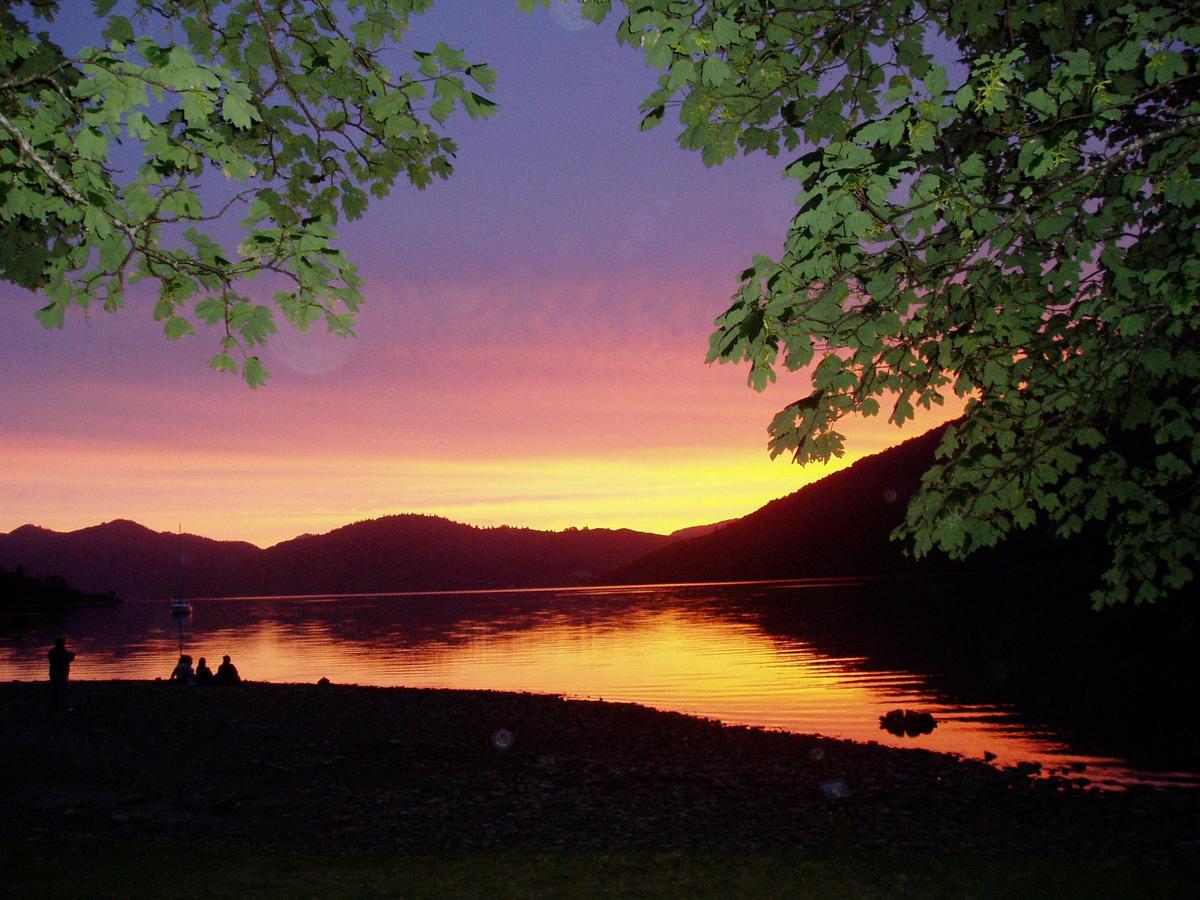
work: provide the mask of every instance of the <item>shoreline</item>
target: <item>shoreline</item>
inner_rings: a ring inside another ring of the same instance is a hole
[[[477,694],[514,694],[622,706],[633,706],[668,715],[678,715],[731,728],[798,736],[904,752],[914,750],[969,763],[982,763],[994,771],[1022,774],[1032,779],[1048,780],[1060,789],[1108,792],[1142,788],[1190,790],[1200,792],[1200,772],[1162,767],[1139,767],[1133,762],[1086,748],[1052,754],[1050,760],[986,753],[982,758],[942,747],[931,747],[917,743],[891,743],[881,736],[879,740],[793,728],[783,725],[723,718],[718,715],[660,706],[634,699],[610,699],[573,693],[501,688],[454,688],[435,686],[410,687],[366,682],[330,682],[344,688],[426,691]],[[95,677],[70,680],[72,684],[145,684],[168,683],[167,678]],[[258,680],[248,683],[288,688],[312,688],[316,683],[308,681],[273,681]],[[0,685],[34,685],[47,683],[39,678],[0,678]],[[191,684],[191,689],[208,690]]]
[[[1003,769],[938,753],[728,725],[635,705],[499,692],[249,682],[234,688],[188,688],[161,682],[72,682],[72,712],[50,713],[47,683],[0,683],[0,756],[6,763],[0,798],[8,812],[0,833],[11,839],[29,835],[92,837],[151,843],[183,841],[209,847],[434,852],[494,848],[751,850],[781,848],[872,850],[1126,861],[1195,862],[1200,844],[1200,791],[1133,786],[1122,792],[1093,791],[1068,778],[1033,778],[1029,768]],[[844,781],[850,796],[830,802],[820,789],[830,781]]]

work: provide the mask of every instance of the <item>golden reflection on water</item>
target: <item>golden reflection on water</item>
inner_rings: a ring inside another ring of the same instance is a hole
[[[1008,709],[948,703],[918,674],[881,668],[861,657],[831,655],[787,629],[768,630],[756,616],[717,590],[659,588],[525,592],[409,597],[216,599],[196,601],[192,618],[172,624],[161,604],[123,604],[113,609],[81,611],[67,632],[78,656],[71,675],[77,679],[167,677],[181,643],[193,657],[205,656],[213,668],[228,653],[248,680],[313,683],[324,676],[337,683],[538,692],[642,704],[736,723],[981,757],[988,751],[1002,764],[1025,760],[1053,767],[1084,761],[1093,777],[1125,777],[1128,771],[1115,762],[1068,752],[1060,741],[1022,725]],[[45,650],[55,634],[34,630],[15,646],[0,642],[0,678],[45,678]],[[939,722],[933,733],[912,738],[894,736],[879,728],[879,717],[896,707],[932,712]]]
[[[672,610],[631,616],[621,627],[585,628],[561,622],[544,626],[534,633],[470,637],[457,646],[421,647],[391,662],[373,684],[538,692],[647,705],[725,721],[844,738],[981,756],[985,750],[1017,760],[1046,754],[1047,747],[978,720],[964,709],[957,718],[947,718],[941,705],[924,690],[919,679],[907,673],[864,672],[851,668],[862,660],[825,658],[800,642],[779,646],[751,625],[725,622],[700,614]],[[916,740],[892,736],[879,728],[878,717],[897,707],[942,712],[937,730]]]

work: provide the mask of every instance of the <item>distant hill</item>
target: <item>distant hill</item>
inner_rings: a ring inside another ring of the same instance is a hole
[[[727,519],[719,522],[710,524],[693,526],[675,530],[668,535],[675,541],[694,538],[707,535],[723,527],[731,522],[737,521],[737,519]]]
[[[20,565],[30,574],[60,576],[81,590],[95,592],[113,591],[123,599],[151,596],[171,597],[182,583],[189,594],[221,595],[238,589],[260,549],[246,542],[217,541],[193,535],[157,532],[129,520],[116,520],[66,533],[26,525],[0,537],[0,566],[11,568]]]
[[[550,532],[508,527],[479,528],[432,516],[400,515],[355,523],[321,535],[304,535],[263,550],[247,542],[217,541],[194,535],[157,532],[131,521],[119,520],[66,533],[26,525],[0,537],[0,567],[22,567],[33,575],[58,575],[84,591],[113,592],[124,598],[173,596],[181,587],[184,596],[378,592],[556,586],[586,583],[672,541],[671,537],[628,530],[584,529]]]
[[[589,583],[605,572],[623,565],[670,542],[670,537],[624,529],[570,529],[560,532],[508,527],[479,528],[432,516],[398,515],[352,524],[319,536],[305,535],[263,550],[257,582],[269,593],[353,592],[563,586]]]
[[[916,564],[888,536],[901,521],[923,473],[930,467],[945,425],[825,477],[742,518],[658,535],[624,529],[569,529],[561,533],[509,527],[478,528],[433,516],[397,515],[355,523],[320,535],[304,535],[263,550],[251,544],[154,531],[123,519],[64,534],[28,525],[0,537],[0,567],[23,566],[31,575],[59,575],[84,592],[114,592],[125,598],[173,596],[179,588],[181,555],[184,596],[351,593],[551,587],[595,583],[629,584],[1004,570],[1019,576],[1053,563],[1058,583],[1070,578],[1093,585],[1099,570],[1098,541],[1058,542],[1037,529],[1015,535],[993,550],[974,554],[966,563],[951,563],[938,555]]]
[[[0,566],[0,612],[11,613],[42,612],[58,610],[64,607],[105,604],[116,602],[117,598],[112,594],[85,593],[76,589],[59,576],[53,575],[40,578],[27,575],[20,566],[10,572]]]
[[[604,576],[611,583],[665,583],[894,574],[914,572],[1002,569],[1066,553],[1068,548],[1036,531],[1014,536],[994,550],[977,553],[964,563],[952,563],[937,555],[919,563],[904,557],[900,545],[888,539],[891,532],[902,522],[907,504],[919,486],[921,476],[934,463],[934,452],[945,430],[945,425],[845,468],[708,533],[671,544]],[[1079,565],[1080,549],[1071,545],[1073,565]]]

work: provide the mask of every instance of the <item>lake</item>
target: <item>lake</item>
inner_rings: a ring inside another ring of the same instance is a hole
[[[150,679],[168,676],[180,650],[207,658],[212,669],[228,653],[247,680],[312,683],[323,677],[339,683],[540,692],[642,704],[736,723],[954,753],[976,758],[995,753],[997,765],[1037,761],[1047,770],[1081,772],[1094,781],[1196,783],[1195,775],[1133,763],[1110,742],[1078,740],[986,687],[1013,663],[981,648],[978,690],[940,655],[917,652],[900,631],[878,586],[851,580],[394,595],[196,599],[191,617],[174,620],[166,602],[135,602],[75,610],[55,619],[26,618],[0,629],[0,679],[45,679],[47,647],[62,632],[77,655],[73,679]],[[939,723],[930,735],[898,736],[880,729],[880,716],[896,708],[930,712]],[[912,658],[896,664],[881,641],[891,635]],[[888,586],[885,599],[899,592]]]

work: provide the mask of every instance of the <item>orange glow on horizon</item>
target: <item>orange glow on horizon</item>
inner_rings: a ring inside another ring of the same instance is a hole
[[[853,461],[848,458],[826,467],[796,468],[781,460],[771,464],[763,453],[713,454],[692,450],[633,453],[618,457],[566,459],[451,460],[311,457],[280,462],[257,455],[233,456],[214,461],[199,453],[162,455],[147,450],[120,452],[93,447],[60,451],[48,462],[45,452],[5,449],[3,531],[28,522],[57,530],[70,530],[117,518],[132,519],[157,530],[174,530],[181,522],[185,531],[220,539],[247,540],[263,547],[305,532],[323,532],[355,521],[399,513],[425,513],[480,526],[507,525],[552,530],[574,527],[630,528],[661,533],[739,516]]]
[[[949,413],[902,432],[877,419],[849,423],[847,455],[826,465],[797,467],[783,458],[771,461],[762,446],[701,445],[688,447],[628,448],[622,452],[577,456],[524,455],[485,459],[469,456],[386,456],[375,451],[347,457],[324,452],[284,458],[256,448],[217,454],[206,448],[191,449],[8,435],[1,439],[0,532],[30,523],[57,530],[71,530],[118,518],[130,518],[156,530],[173,531],[182,524],[185,531],[219,539],[246,540],[264,547],[303,533],[324,532],[355,521],[398,513],[432,514],[479,526],[507,525],[552,530],[574,527],[628,528],[661,533],[746,515],[764,504],[951,417]]]
[[[780,381],[762,394],[748,390],[743,366],[702,365],[703,336],[688,331],[698,297],[713,292],[702,272],[629,272],[603,280],[579,276],[466,279],[456,274],[422,284],[380,282],[364,314],[363,337],[356,341],[285,334],[266,351],[275,379],[256,392],[221,377],[133,378],[123,371],[49,382],[34,370],[15,375],[5,389],[26,401],[0,436],[0,533],[28,523],[63,531],[126,517],[152,528],[269,545],[305,533],[320,533],[359,520],[400,513],[428,513],[479,526],[508,525],[557,530],[569,527],[623,527],[662,533],[739,517],[859,459],[906,440],[960,413],[963,404],[952,400],[899,430],[881,417],[845,421],[847,456],[828,465],[799,467],[767,456],[765,426],[780,407],[811,390],[807,373],[780,373]],[[160,342],[139,319],[103,317],[96,328],[118,341]],[[449,350],[445,319],[462,329],[481,316],[490,328]],[[607,305],[613,296],[631,305],[629,312],[615,316]],[[52,345],[52,336],[33,331],[29,340]],[[439,298],[414,307],[411,295]],[[421,339],[395,340],[405,328]]]

